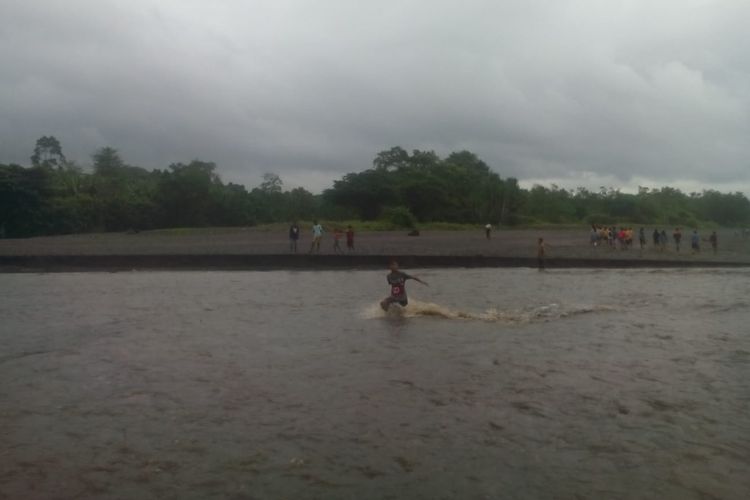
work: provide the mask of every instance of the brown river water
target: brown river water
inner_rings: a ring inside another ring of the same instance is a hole
[[[408,283],[410,304],[402,314],[382,314],[376,304],[387,292],[385,271],[291,272],[158,272],[0,275],[0,499],[486,499],[504,498],[577,499],[747,499],[750,489],[750,270],[627,270],[433,269],[414,271],[431,286]]]

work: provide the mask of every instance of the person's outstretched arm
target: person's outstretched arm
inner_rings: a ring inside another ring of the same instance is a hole
[[[418,282],[426,286],[429,286],[428,283],[422,280],[415,276],[407,275],[407,278]]]

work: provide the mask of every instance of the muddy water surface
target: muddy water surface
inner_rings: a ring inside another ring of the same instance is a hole
[[[745,499],[750,491],[750,271],[565,270],[556,271],[456,269],[419,271],[430,287],[409,283],[410,305],[402,315],[382,315],[376,304],[386,292],[384,272],[98,273],[0,276],[0,498],[148,498],[243,499],[310,498],[710,498]]]

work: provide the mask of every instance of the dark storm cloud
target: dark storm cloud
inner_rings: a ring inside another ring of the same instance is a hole
[[[55,134],[70,157],[85,164],[94,148],[115,145],[128,162],[155,168],[197,157],[218,162],[223,178],[253,184],[263,171],[276,171],[290,184],[305,184],[317,190],[345,172],[367,168],[376,152],[394,145],[447,152],[465,148],[476,152],[503,175],[570,186],[609,184],[632,187],[642,183],[746,189],[750,186],[750,56],[744,20],[750,18],[750,4],[744,1],[674,0],[657,2],[545,1],[387,2],[313,1],[28,1],[0,0],[0,161],[26,163],[37,136]]]

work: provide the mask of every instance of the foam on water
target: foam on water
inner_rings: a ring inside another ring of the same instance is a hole
[[[615,307],[607,305],[563,305],[554,303],[521,309],[501,310],[490,308],[480,312],[456,309],[434,303],[410,300],[408,306],[403,308],[396,306],[390,308],[388,312],[382,310],[378,303],[370,305],[363,311],[362,316],[367,319],[386,318],[408,318],[429,317],[452,320],[472,320],[489,322],[524,323],[555,320],[588,313],[615,311]]]

